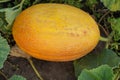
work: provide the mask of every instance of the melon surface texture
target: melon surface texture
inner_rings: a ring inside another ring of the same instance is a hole
[[[24,51],[33,57],[37,58],[38,59],[50,61],[71,61],[80,58],[84,56],[94,49],[99,41],[100,35],[99,29],[96,23],[92,17],[87,13],[82,10],[75,7],[63,4],[47,3],[43,3],[45,4],[40,4],[34,5],[30,7],[23,11],[17,16],[13,25],[12,32],[14,39],[19,47]]]

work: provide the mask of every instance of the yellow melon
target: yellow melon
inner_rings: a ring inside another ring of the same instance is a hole
[[[49,3],[42,3],[44,4],[40,4],[34,5],[28,8],[22,12],[20,13],[22,14],[18,15],[14,23],[12,30],[12,32],[14,39],[19,47],[24,51],[33,57],[43,60],[52,61],[69,61],[77,59],[82,57],[83,56],[84,56],[94,49],[98,42],[100,37],[100,34],[99,29],[96,23],[92,17],[87,13],[80,9],[75,7],[63,4]]]

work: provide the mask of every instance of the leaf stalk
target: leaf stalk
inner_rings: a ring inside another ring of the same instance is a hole
[[[40,75],[38,71],[33,63],[33,60],[32,62],[31,58],[26,59],[28,60],[30,64],[37,76],[40,80],[44,80],[41,75]]]

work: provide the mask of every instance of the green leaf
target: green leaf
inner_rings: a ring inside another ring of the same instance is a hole
[[[22,7],[24,0],[22,0],[21,3],[11,8],[4,8],[0,9],[0,29],[2,32],[6,32],[11,31],[11,29],[13,22],[18,14],[21,12],[22,8]]]
[[[90,70],[84,69],[81,73],[78,78],[78,80],[113,80],[114,75],[111,67],[107,65],[102,65],[98,67]]]
[[[3,36],[2,38],[0,34],[0,69],[3,68],[3,65],[5,61],[6,60],[10,50],[10,48],[6,40],[5,38],[4,40]]]
[[[87,69],[89,69],[97,67],[104,64],[108,64],[109,66],[113,67],[117,66],[120,62],[120,57],[118,57],[116,53],[111,50],[107,49],[104,49],[101,53],[97,52],[99,53],[91,53],[78,60],[74,61],[75,75],[78,76],[80,74],[82,70],[86,68]]]
[[[115,41],[119,41],[120,39],[120,18],[115,19],[117,18],[108,18],[109,23],[110,22],[112,30],[114,31],[114,39]]]
[[[16,75],[12,76],[9,80],[25,80],[27,79],[23,77],[18,75]]]
[[[0,31],[5,31],[5,26],[7,26],[7,21],[5,19],[5,12],[0,12]]]
[[[96,5],[94,4],[97,4],[97,0],[87,0],[86,3],[86,5],[90,7],[91,8],[92,8]]]
[[[104,6],[111,10],[112,11],[116,11],[120,10],[120,0],[101,0],[102,3],[103,1]]]
[[[64,3],[67,4],[72,5],[76,7],[81,8],[83,5],[81,3],[82,0],[64,0]]]

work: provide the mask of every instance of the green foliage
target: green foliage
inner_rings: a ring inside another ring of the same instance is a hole
[[[0,31],[4,32],[5,30],[6,25],[7,27],[7,21],[5,19],[5,12],[0,12]]]
[[[114,75],[113,72],[112,68],[107,65],[102,65],[98,67],[90,70],[84,69],[81,73],[78,78],[78,80],[113,80]]]
[[[11,1],[9,0],[1,0],[0,3]]]
[[[21,3],[11,8],[6,8],[0,9],[0,31],[4,33],[9,33],[11,30],[12,25],[14,20],[19,13],[21,12],[22,8],[22,6],[24,1],[25,0],[21,1]]]
[[[120,39],[120,18],[115,19],[117,18],[108,18],[108,22],[109,21],[111,25],[112,31],[114,31],[114,39],[115,41],[119,41]]]
[[[103,3],[106,7],[112,11],[116,11],[120,10],[120,0],[101,0],[102,3],[103,1]]]
[[[4,40],[3,36],[2,38],[0,34],[0,69],[3,68],[3,65],[5,61],[6,60],[10,50],[10,48],[6,40],[5,38]]]
[[[27,9],[26,8],[35,4],[40,3],[41,0],[25,0],[23,4],[23,9]]]
[[[16,75],[12,76],[9,80],[25,80],[27,79],[23,77],[18,75]]]
[[[118,66],[113,69],[114,73],[114,80],[119,80],[120,76],[120,63]]]
[[[107,49],[104,49],[101,53],[97,52],[99,53],[91,53],[84,57],[78,60],[74,61],[74,65],[76,77],[77,76],[81,73],[82,70],[86,68],[87,69],[89,69],[97,67],[101,65],[106,64],[112,67],[113,67],[117,66],[120,62],[120,57],[117,56],[116,53],[111,50]]]
[[[91,9],[95,7],[95,4],[99,3],[96,1],[98,0],[87,0],[86,3],[87,7],[88,5],[90,9],[91,7]]]
[[[65,4],[67,4],[75,6],[79,8],[81,8],[83,6],[80,2],[83,0],[63,0]]]
[[[82,0],[50,0],[47,2],[54,3],[60,3],[67,4],[80,8],[83,6],[81,3]]]

